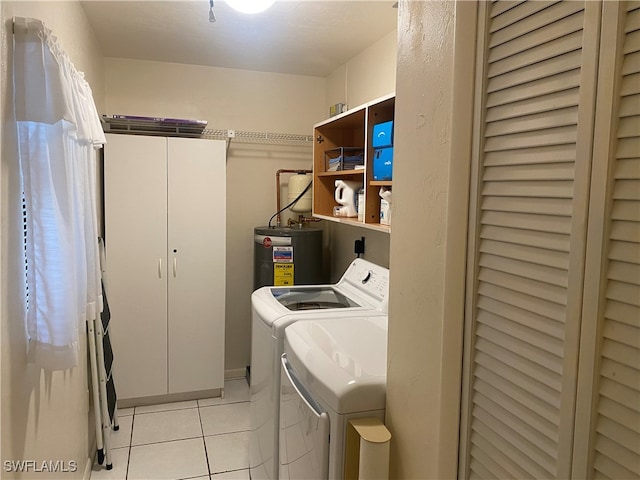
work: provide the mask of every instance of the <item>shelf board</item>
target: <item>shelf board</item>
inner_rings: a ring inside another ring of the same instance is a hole
[[[314,217],[333,222],[337,223],[341,223],[346,225],[350,225],[356,227],[379,231],[385,233],[390,233],[391,229],[389,225],[383,225],[379,223],[365,223],[354,218],[350,217],[337,217],[325,215],[317,214],[313,214]]]
[[[377,180],[373,180],[368,183],[372,186],[392,186],[392,180],[383,180],[381,181]]]
[[[333,176],[359,176],[364,175],[365,169],[358,169],[356,170],[345,170],[333,171],[321,172],[317,172],[317,176],[321,177],[326,176],[328,177]]]
[[[366,228],[368,228],[374,230],[381,231],[386,233],[390,233],[391,229],[390,225],[385,225],[378,223],[369,223],[362,225]]]

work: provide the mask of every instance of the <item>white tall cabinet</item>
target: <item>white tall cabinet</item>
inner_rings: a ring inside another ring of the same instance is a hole
[[[109,303],[112,317],[111,334],[114,352],[114,372],[119,400],[137,399],[174,394],[195,394],[223,388],[224,376],[226,157],[225,141],[109,134],[105,148],[104,171],[106,270]]]

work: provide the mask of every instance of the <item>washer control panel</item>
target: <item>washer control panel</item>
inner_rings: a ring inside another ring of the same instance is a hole
[[[354,290],[369,297],[373,297],[374,303],[382,303],[388,297],[389,281],[389,270],[385,268],[362,259],[358,258],[353,261],[347,269],[338,284],[340,286]]]

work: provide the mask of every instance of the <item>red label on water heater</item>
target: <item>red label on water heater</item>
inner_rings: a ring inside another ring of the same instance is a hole
[[[266,248],[270,248],[272,245],[272,241],[270,237],[265,237],[263,241],[263,246]]]
[[[293,263],[293,246],[273,246],[273,262],[289,263]]]

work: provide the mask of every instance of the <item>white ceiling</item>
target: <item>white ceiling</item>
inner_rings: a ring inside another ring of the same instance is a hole
[[[325,1],[307,0],[297,1],[279,0],[267,11],[259,14],[247,15],[234,11],[224,1],[216,0],[214,6],[217,22],[209,23],[209,0],[146,0],[140,1],[106,0],[80,0],[105,56],[159,61],[324,77],[375,42],[397,28],[397,8],[393,8],[396,1],[378,0]]]

